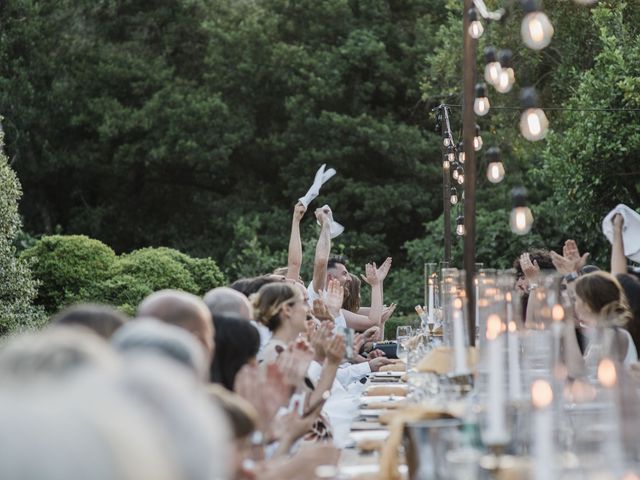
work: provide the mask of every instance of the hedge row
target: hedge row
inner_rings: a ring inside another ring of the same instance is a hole
[[[24,251],[20,256],[30,262],[33,275],[40,283],[36,302],[44,307],[48,313],[53,313],[70,304],[80,302],[96,302],[114,305],[129,314],[133,314],[138,303],[146,296],[154,291],[167,288],[177,289],[201,295],[210,289],[225,284],[225,278],[214,260],[207,258],[192,258],[176,250],[164,247],[140,249],[127,254],[116,255],[112,249],[100,241],[83,236],[68,236],[57,235],[43,237],[32,247]]]

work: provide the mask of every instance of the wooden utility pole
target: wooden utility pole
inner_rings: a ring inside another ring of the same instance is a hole
[[[468,12],[474,5],[473,0],[464,0],[463,39],[463,140],[465,156],[465,163],[464,167],[465,175],[464,224],[465,228],[464,249],[465,288],[466,292],[469,345],[475,345],[476,326],[475,305],[476,301],[474,283],[475,266],[476,210],[475,200],[476,194],[476,154],[473,144],[473,140],[475,133],[475,116],[473,108],[475,96],[476,52],[476,40],[471,37],[468,32],[470,21]]]

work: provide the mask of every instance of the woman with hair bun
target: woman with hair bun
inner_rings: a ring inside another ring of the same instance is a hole
[[[306,330],[306,321],[309,314],[308,304],[300,289],[289,283],[271,283],[263,286],[252,300],[255,311],[255,317],[256,321],[267,326],[273,335],[269,341],[258,355],[258,361],[272,362],[277,359],[279,353],[285,350],[290,343]]]
[[[626,365],[636,362],[638,358],[636,349],[632,338],[628,331],[623,328],[632,317],[623,289],[617,279],[609,273],[598,271],[581,276],[575,283],[575,297],[574,312],[580,333],[586,338],[587,342],[583,352],[584,363],[588,373],[594,373],[600,359],[606,356]]]

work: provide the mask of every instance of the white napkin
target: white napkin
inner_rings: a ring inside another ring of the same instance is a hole
[[[607,214],[602,223],[602,229],[604,234],[611,243],[613,243],[613,225],[612,220],[615,214],[620,213],[623,217],[624,221],[623,225],[622,234],[624,246],[624,253],[627,258],[635,262],[640,262],[640,215],[629,207],[623,204],[618,204],[612,211]]]
[[[330,235],[332,239],[342,234],[344,230],[344,226],[337,222],[333,220],[332,212],[330,207],[327,204],[320,208],[322,208],[327,214],[330,221]],[[319,226],[321,224],[318,222]]]
[[[332,168],[325,171],[326,164],[323,164],[316,173],[313,184],[305,195],[298,200],[307,208],[308,206],[319,194],[321,186],[325,183],[336,174],[336,170]]]

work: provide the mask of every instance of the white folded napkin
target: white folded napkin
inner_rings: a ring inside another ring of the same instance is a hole
[[[327,204],[321,207],[327,214],[329,218],[330,222],[330,234],[332,239],[342,234],[344,230],[344,226],[337,222],[333,220],[332,212],[330,207]]]
[[[619,204],[611,211],[607,214],[602,223],[602,229],[604,234],[611,243],[613,243],[613,225],[612,220],[615,214],[620,213],[624,220],[622,232],[624,247],[624,253],[627,258],[635,262],[640,262],[640,214],[623,204]]]
[[[316,173],[313,184],[305,195],[298,200],[307,208],[308,206],[319,194],[321,186],[325,183],[336,174],[336,170],[332,168],[325,171],[326,165],[327,164],[323,164]]]

